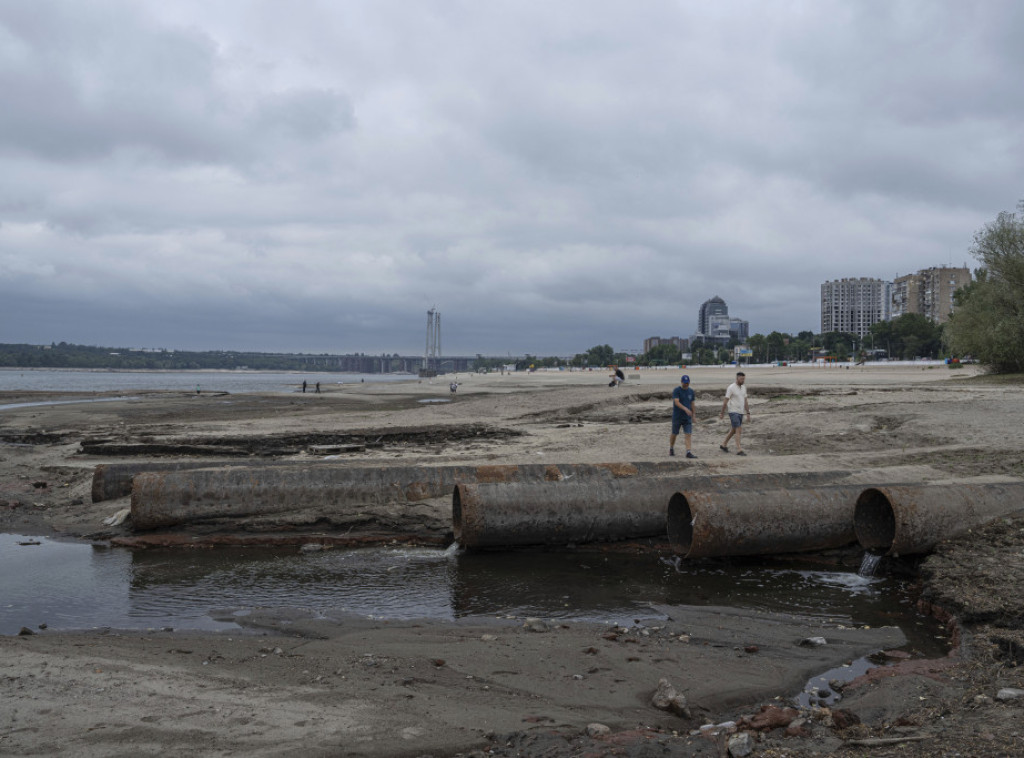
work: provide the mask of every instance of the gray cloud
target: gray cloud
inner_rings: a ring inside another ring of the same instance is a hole
[[[6,96],[0,127],[0,341],[111,343],[176,347],[416,353],[423,348],[423,311],[436,304],[444,315],[445,348],[457,352],[572,353],[599,342],[629,349],[653,334],[690,334],[700,302],[717,293],[758,332],[818,330],[819,284],[839,276],[892,276],[941,263],[964,263],[974,230],[1019,200],[1024,172],[1024,108],[1017,80],[1024,56],[1016,36],[1024,11],[1011,1],[974,4],[911,2],[686,5],[597,3],[310,2],[294,7],[272,2],[0,2],[0,89]]]

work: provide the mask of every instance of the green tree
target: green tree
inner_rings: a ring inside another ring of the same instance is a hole
[[[772,361],[776,361],[783,358],[788,336],[773,330],[767,337],[768,360]]]
[[[809,359],[811,346],[811,340],[809,340],[798,337],[790,339],[785,351],[786,360],[791,361],[803,361]],[[812,334],[808,332],[801,332],[801,334]]]
[[[748,338],[748,345],[751,349],[753,354],[751,360],[754,363],[763,363],[767,362],[768,347],[767,338],[761,334],[754,334]]]
[[[873,324],[869,328],[869,335],[868,342],[872,349],[885,349],[887,357],[891,358],[899,353],[893,353],[894,341],[899,349],[899,343],[894,337],[893,321],[882,320]]]
[[[593,346],[585,353],[586,361],[589,366],[607,366],[614,362],[614,350],[609,344]]]
[[[837,332],[829,332],[822,335],[822,345],[830,354],[835,356],[838,360],[843,361],[847,360],[853,351],[853,346],[858,340],[857,335],[851,333]]]
[[[1018,203],[1017,213],[1003,212],[992,222],[976,233],[971,252],[982,265],[976,272],[976,280],[956,293],[955,310],[946,326],[945,338],[952,352],[958,355],[971,355],[997,373],[1024,372],[1024,199]]]
[[[679,364],[681,361],[681,350],[675,345],[668,343],[664,343],[654,347],[646,354],[642,357],[641,362],[650,365],[664,365]]]
[[[691,345],[691,363],[694,365],[710,365],[718,362],[715,347],[709,344],[702,338],[697,338]]]
[[[923,315],[910,313],[902,315],[891,321],[891,337],[896,354],[907,360],[923,356],[937,358],[942,348],[942,328]]]

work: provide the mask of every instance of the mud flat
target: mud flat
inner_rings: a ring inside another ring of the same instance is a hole
[[[936,661],[903,656],[844,687],[839,706],[789,714],[783,708],[809,677],[869,653],[903,645],[897,629],[847,629],[825,619],[719,609],[666,608],[663,622],[612,626],[540,620],[400,623],[275,611],[248,616],[243,630],[219,633],[98,631],[52,632],[25,618],[32,635],[0,638],[0,754],[191,754],[444,756],[489,749],[492,755],[660,754],[721,756],[732,734],[691,735],[701,724],[734,721],[751,736],[754,755],[1024,755],[1024,678],[1024,520],[1005,518],[938,547],[932,556],[898,566],[921,574],[921,604],[948,621],[954,656]],[[0,412],[0,531],[103,541],[148,539],[178,544],[317,536],[269,533],[244,519],[140,535],[102,522],[127,506],[127,498],[91,502],[94,467],[131,461],[225,461],[224,450],[252,465],[285,463],[348,466],[476,466],[667,461],[669,395],[679,372],[632,372],[624,388],[610,389],[602,372],[461,376],[457,398],[448,400],[447,381],[333,387],[320,396],[291,393],[197,397],[183,393],[146,392],[120,401],[11,408]],[[862,484],[1016,482],[1024,478],[1024,393],[1020,382],[976,377],[972,368],[897,366],[829,370],[800,367],[747,369],[753,418],[744,434],[745,459],[717,449],[727,430],[717,415],[732,370],[688,369],[697,393],[696,461],[677,458],[680,475],[809,473],[842,470]],[[430,500],[410,522],[376,512],[364,527],[374,540],[413,539],[450,529],[450,509]],[[688,713],[659,710],[650,701],[662,678],[686,697]],[[4,393],[0,405],[70,398],[62,394]],[[823,647],[798,644],[811,636],[827,639]]]

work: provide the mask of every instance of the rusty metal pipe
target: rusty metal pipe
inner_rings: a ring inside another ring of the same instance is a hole
[[[662,536],[665,532],[664,509],[668,496],[676,488],[674,482],[661,478],[568,483],[548,485],[531,483],[516,485],[457,484],[452,496],[454,538],[461,546],[476,548],[574,544]]]
[[[94,467],[91,495],[93,503],[130,496],[134,477],[143,473],[220,468],[330,467],[354,470],[380,467],[356,466],[332,460],[318,460],[301,463],[291,460],[210,460],[167,461],[135,461],[101,464]],[[516,470],[523,479],[556,480],[564,476],[588,475],[588,471],[603,475],[660,475],[679,470],[676,465],[666,462],[639,462],[634,463],[578,464],[538,464],[483,466],[439,466],[430,468],[452,468],[462,472],[474,469],[482,471]],[[442,496],[448,496],[451,492],[445,491]],[[489,480],[485,474],[483,481]]]
[[[187,470],[221,467],[250,467],[258,465],[267,466],[266,462],[214,460],[198,461],[188,461],[158,462],[136,461],[125,463],[103,464],[95,465],[91,489],[91,498],[94,503],[125,497],[131,494],[134,476],[142,473]]]
[[[672,547],[687,558],[778,554],[811,551],[840,547],[854,542],[853,517],[854,505],[862,486],[844,485],[806,488],[759,488],[740,491],[719,489],[676,491],[669,498],[666,515],[666,527]]]
[[[454,485],[461,482],[485,483],[569,480],[579,482],[642,478],[668,469],[664,463],[551,464],[419,467],[415,466],[381,467],[345,467],[314,462],[308,465],[258,465],[138,472],[132,472],[131,509],[133,528],[145,530],[207,520],[304,512],[303,524],[312,516],[349,511],[362,505],[378,506],[416,502],[438,497],[450,497]]]
[[[724,495],[744,492],[752,489],[797,488],[829,484],[846,477],[849,472],[823,472],[765,475],[739,475],[727,476],[679,475],[677,467],[675,476],[622,477],[576,481],[571,479],[555,482],[520,482],[497,485],[462,483],[455,487],[452,497],[453,531],[457,542],[464,547],[485,548],[578,543],[666,536],[666,509],[671,497],[683,488],[690,491],[716,490]],[[852,502],[862,487],[857,487],[850,497],[851,514],[847,522],[852,523]],[[853,542],[852,527],[848,527],[849,542]]]
[[[866,550],[894,556],[929,552],[940,541],[952,538],[1000,517],[1024,511],[1024,483],[1013,482],[993,484],[938,485],[906,485],[875,487],[863,490],[855,502],[854,527],[858,542]]]

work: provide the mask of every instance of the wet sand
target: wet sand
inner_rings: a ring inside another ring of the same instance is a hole
[[[256,617],[242,633],[38,632],[32,636],[0,638],[0,753],[14,755],[68,753],[83,755],[195,754],[441,756],[486,749],[495,754],[624,754],[719,755],[727,738],[690,737],[692,728],[755,713],[762,704],[785,704],[811,675],[878,649],[901,645],[898,629],[839,629],[810,619],[675,607],[661,628],[544,623],[532,631],[520,622],[411,624],[347,620],[328,623],[297,614]],[[92,468],[124,458],[80,454],[83,441],[170,445],[219,439],[260,439],[269,447],[315,434],[386,432],[395,443],[338,456],[337,466],[562,463],[668,460],[669,396],[679,371],[631,372],[624,388],[607,388],[606,372],[460,375],[458,394],[451,398],[447,381],[329,386],[324,394],[227,395],[150,392],[130,400],[17,408],[0,412],[0,530],[101,540],[132,535],[130,528],[102,524],[128,501],[90,502]],[[974,376],[974,368],[885,366],[832,369],[801,367],[748,369],[752,419],[744,434],[745,459],[717,450],[728,426],[717,417],[733,369],[689,368],[697,399],[693,460],[676,458],[681,470],[712,474],[856,471],[865,483],[1004,481],[1024,478],[1024,406],[1021,383]],[[858,726],[817,708],[790,738],[781,729],[757,733],[759,754],[996,755],[1024,753],[1021,702],[992,701],[1000,688],[1024,686],[1020,670],[1021,583],[1024,579],[1024,524],[1008,519],[942,547],[923,567],[923,599],[960,622],[954,660],[910,661],[846,689],[840,706],[862,719]],[[656,710],[649,702],[660,678],[666,678],[689,700],[690,718]],[[75,399],[67,394],[3,393],[0,404]],[[424,531],[436,534],[448,517],[443,502],[422,513]],[[843,746],[843,740],[916,738],[899,746]],[[813,649],[796,644],[806,636],[825,636],[831,644]],[[587,737],[584,731],[594,721],[612,728],[609,736]],[[313,460],[302,448],[266,459]],[[462,432],[471,425],[494,431],[468,437]],[[174,532],[178,539],[197,536],[186,529]]]

